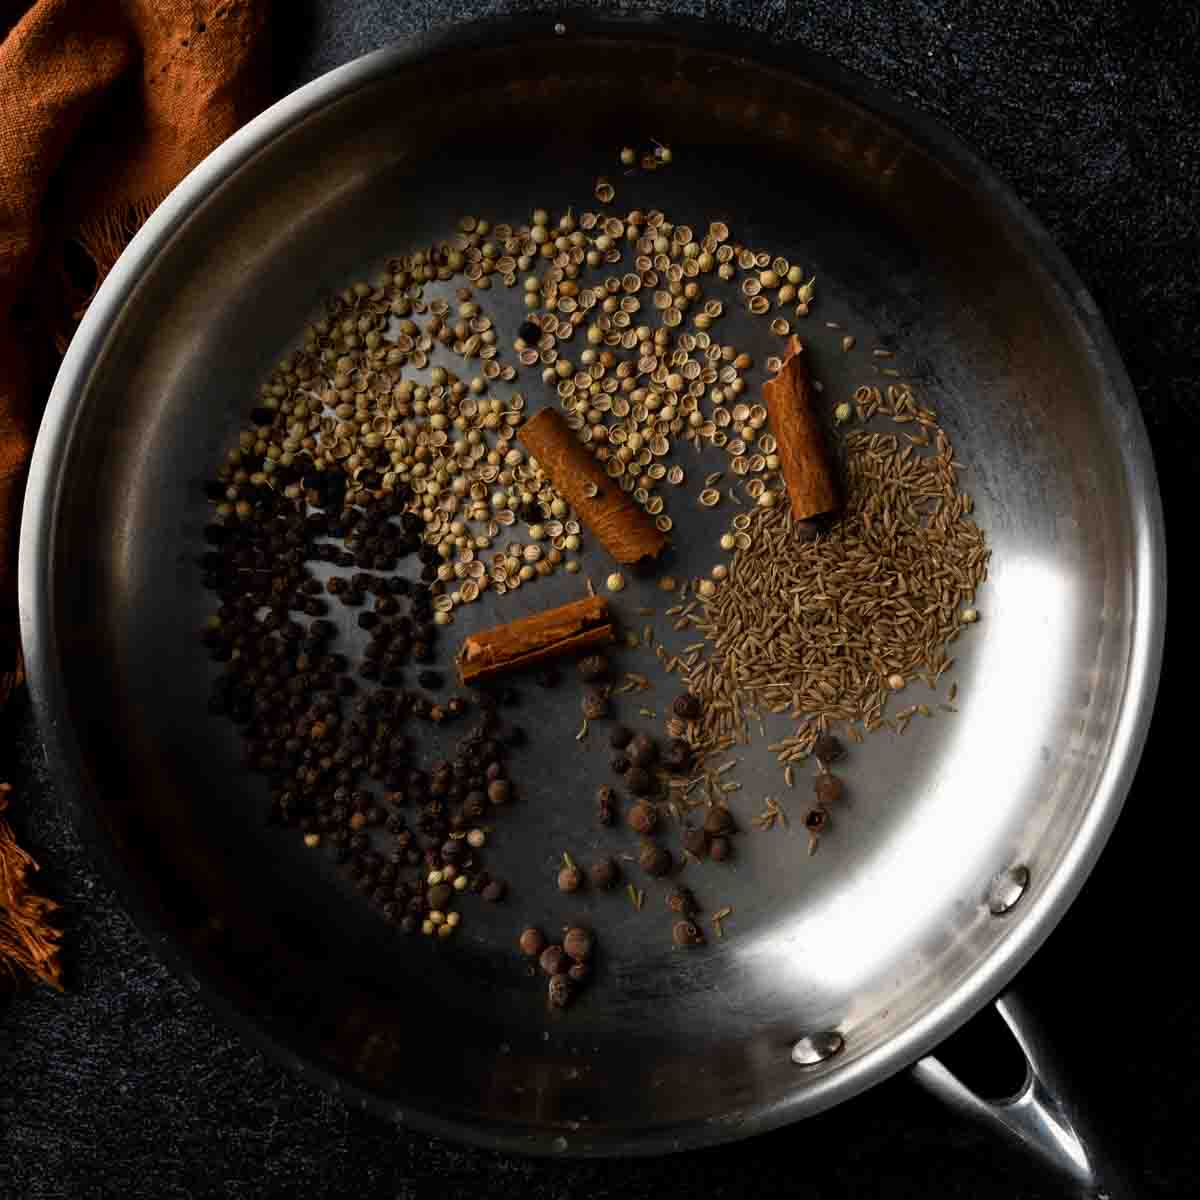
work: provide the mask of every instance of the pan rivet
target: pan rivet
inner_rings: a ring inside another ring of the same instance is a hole
[[[988,906],[991,913],[998,916],[1006,914],[1018,903],[1028,886],[1031,874],[1025,865],[1018,865],[1002,872],[994,878],[989,889]]]
[[[845,1044],[842,1035],[834,1030],[809,1035],[796,1042],[791,1051],[791,1062],[801,1066],[812,1066],[831,1058],[842,1050]]]
[[[554,29],[554,34],[561,36],[566,33],[566,25],[560,22],[555,24]]]

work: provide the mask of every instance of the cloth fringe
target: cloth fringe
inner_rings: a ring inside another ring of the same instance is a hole
[[[63,991],[59,953],[60,931],[52,921],[52,914],[60,907],[54,902],[36,895],[28,886],[27,875],[38,866],[30,855],[19,847],[10,826],[0,817],[0,976],[16,977],[19,972],[24,972],[58,990]],[[0,815],[7,809],[12,785],[0,783]]]

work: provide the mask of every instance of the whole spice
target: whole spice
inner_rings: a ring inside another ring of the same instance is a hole
[[[510,782],[504,778],[495,778],[487,786],[487,800],[493,805],[503,805],[509,802],[512,796],[512,790]]]
[[[591,972],[591,964],[587,962],[574,962],[568,969],[567,976],[574,984],[581,984],[585,982],[590,978]]]
[[[572,984],[568,977],[562,973],[550,979],[548,983],[548,1002],[551,1007],[559,1009],[564,1008],[569,1004],[572,998]]]
[[[568,957],[563,947],[557,944],[551,944],[544,949],[539,958],[539,964],[543,972],[549,976],[554,976],[564,972],[568,969],[569,963]]]
[[[588,720],[598,720],[607,716],[609,712],[609,697],[607,688],[594,687],[587,690],[581,703],[582,715]]]
[[[830,512],[838,507],[838,491],[824,434],[817,419],[812,401],[812,386],[803,346],[798,337],[792,336],[789,343],[789,352],[779,373],[764,385],[763,394],[771,431],[777,442],[781,473],[787,486],[793,518],[799,521]]]
[[[837,737],[831,734],[823,734],[814,742],[813,753],[821,765],[827,767],[844,757],[844,747]]]
[[[818,804],[828,807],[834,805],[841,800],[844,790],[842,782],[838,777],[826,772],[817,775],[814,781],[814,790]]]
[[[579,927],[573,927],[564,934],[563,948],[568,956],[579,963],[586,960],[591,956],[594,944],[593,935],[588,931]]]
[[[676,716],[684,720],[694,720],[700,717],[703,711],[703,704],[699,697],[689,692],[684,692],[675,699],[672,705],[672,709]]]
[[[672,939],[675,945],[681,947],[688,947],[703,944],[704,938],[700,928],[692,921],[684,919],[674,922],[672,929]]]
[[[663,847],[648,842],[642,849],[639,856],[639,864],[646,873],[654,877],[660,877],[667,874],[672,868],[672,857],[669,851]]]
[[[643,802],[635,805],[628,812],[627,820],[630,828],[639,834],[644,835],[651,833],[656,827],[658,822],[657,809],[651,804]]]
[[[708,848],[708,836],[703,828],[693,828],[689,827],[683,831],[682,840],[683,847],[689,853],[698,858],[702,858],[706,855]]]
[[[674,738],[669,741],[663,752],[662,759],[662,765],[669,772],[675,774],[685,774],[691,769],[694,757],[692,749],[689,743],[680,738]]]
[[[558,889],[565,893],[572,893],[578,890],[583,881],[582,874],[574,863],[567,863],[560,870],[557,877]]]
[[[618,562],[628,564],[657,557],[665,547],[666,539],[649,515],[613,480],[609,478],[600,462],[580,443],[575,433],[556,409],[548,407],[541,409],[524,424],[519,433],[520,440],[551,481],[555,489],[575,510],[583,522]]]
[[[732,832],[734,828],[734,823],[732,815],[728,809],[722,805],[714,805],[709,808],[705,815],[704,824],[704,829],[709,835],[714,836],[726,835]]]
[[[829,816],[826,810],[818,807],[811,810],[806,814],[804,822],[806,828],[810,833],[819,834],[827,828],[829,823]]]
[[[690,918],[699,911],[699,906],[694,895],[688,887],[679,886],[667,896],[667,905],[670,911]]]
[[[589,870],[589,879],[594,886],[603,890],[607,890],[614,887],[619,878],[619,872],[616,862],[611,858],[603,858],[594,863]]]
[[[718,836],[710,839],[708,847],[709,858],[716,862],[724,861],[732,855],[732,844],[726,836]]]
[[[647,768],[653,765],[657,758],[657,746],[651,738],[644,734],[638,734],[630,742],[626,751],[630,761],[637,768]]]
[[[608,614],[607,602],[598,596],[574,602],[474,634],[464,640],[457,657],[459,677],[463,683],[478,682],[510,670],[544,663],[547,659],[611,643],[616,636]]]
[[[546,946],[546,940],[544,934],[538,929],[530,926],[521,933],[519,941],[521,952],[528,957],[540,957]]]

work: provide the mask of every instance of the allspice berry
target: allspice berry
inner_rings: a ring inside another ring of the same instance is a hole
[[[554,976],[564,972],[568,969],[569,963],[567,956],[562,946],[553,944],[546,947],[540,955],[539,964],[545,975]]]
[[[827,767],[843,758],[845,754],[844,746],[836,736],[827,733],[818,737],[813,747],[813,754],[821,765]]]
[[[723,836],[710,838],[708,849],[710,859],[720,862],[730,858],[732,851],[732,845],[729,839]]]
[[[578,663],[578,671],[581,678],[586,682],[591,683],[605,680],[608,676],[609,669],[607,660],[603,655],[593,654],[585,657]]]
[[[689,888],[681,886],[670,893],[667,898],[667,905],[670,911],[689,917],[694,915],[700,909],[694,895]]]
[[[529,957],[539,957],[547,946],[544,934],[538,929],[534,927],[529,927],[520,935],[519,944],[522,953]]]
[[[562,973],[551,978],[548,983],[548,1003],[553,1008],[564,1008],[569,1004],[572,997],[572,986],[568,977]]]
[[[844,789],[841,780],[835,776],[827,772],[818,775],[814,782],[814,790],[818,803],[823,806],[829,806],[835,804],[842,798]]]
[[[565,893],[576,892],[582,883],[582,874],[576,866],[563,866],[560,870],[557,878],[559,890]]]
[[[587,720],[598,720],[607,716],[609,712],[609,699],[607,689],[601,688],[589,688],[584,695],[581,705],[582,713]]]
[[[662,764],[670,772],[674,774],[683,774],[690,770],[693,760],[693,752],[691,746],[684,739],[676,738],[669,741],[662,755]]]
[[[685,919],[676,921],[672,928],[672,940],[676,946],[687,947],[699,945],[705,941],[702,932],[694,922]]]
[[[563,949],[570,958],[578,962],[586,960],[590,957],[593,949],[594,942],[592,934],[588,931],[580,927],[573,927],[566,932],[563,942]]]
[[[708,837],[703,828],[686,828],[682,836],[682,843],[685,850],[699,858],[703,858],[707,852],[708,844]]]
[[[720,805],[714,805],[708,809],[704,821],[704,830],[711,835],[726,835],[734,830],[734,822],[732,816],[728,809]]]
[[[702,715],[703,706],[699,697],[689,692],[684,692],[675,699],[672,705],[672,709],[675,715],[684,720],[696,720]]]
[[[630,761],[635,767],[647,768],[654,764],[657,757],[657,746],[651,738],[644,734],[637,734],[630,742],[626,752]]]
[[[606,890],[614,886],[618,878],[619,873],[617,865],[612,858],[602,858],[592,865],[589,871],[589,878],[594,887]]]
[[[654,781],[649,772],[641,767],[631,766],[625,774],[625,782],[631,793],[636,796],[647,796],[653,791]]]
[[[643,802],[633,806],[628,812],[627,821],[630,827],[636,832],[643,835],[651,833],[656,827],[658,820],[657,810],[650,804]]]
[[[628,746],[633,737],[632,731],[623,725],[617,724],[610,730],[609,741],[610,745],[613,749],[622,750]]]
[[[672,857],[669,851],[662,847],[648,842],[643,848],[639,856],[639,863],[646,873],[654,877],[660,877],[667,874],[670,870],[672,865]]]
[[[511,783],[506,779],[498,778],[492,780],[487,786],[487,796],[490,803],[494,805],[505,805],[511,798],[512,792]]]

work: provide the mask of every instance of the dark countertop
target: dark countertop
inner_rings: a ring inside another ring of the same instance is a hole
[[[651,1163],[545,1164],[466,1149],[380,1123],[293,1079],[226,1030],[161,966],[98,877],[46,778],[41,747],[21,705],[9,718],[16,727],[17,761],[5,768],[21,793],[18,831],[43,864],[42,886],[66,906],[69,993],[27,989],[0,1003],[0,1198],[322,1195],[409,1198],[474,1191],[553,1198],[581,1195],[630,1199],[750,1190],[762,1195],[1047,1198],[1061,1195],[1048,1181],[1021,1182],[988,1134],[961,1126],[902,1077],[810,1122],[741,1144]],[[1001,173],[1050,229],[1095,296],[1125,357],[1154,441],[1170,532],[1178,530],[1197,463],[1200,381],[1195,326],[1200,309],[1200,135],[1198,131],[1200,16],[1192,3],[936,3],[919,0],[740,4],[683,0],[649,7],[720,17],[803,42],[901,94],[943,119]],[[1177,613],[1148,754],[1113,841],[1075,906],[1022,977],[1022,988],[1049,1026],[1087,1095],[1109,1118],[1146,1194],[1192,1195],[1200,1173],[1192,1115],[1200,1102],[1200,1008],[1179,985],[1176,907],[1192,860],[1192,793],[1158,767],[1182,735],[1186,613]],[[543,6],[463,0],[437,6],[423,0],[293,0],[276,5],[277,75],[288,89],[370,49],[441,22]]]

